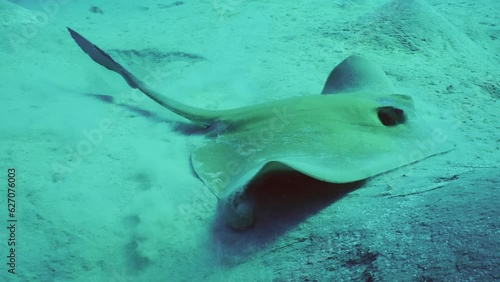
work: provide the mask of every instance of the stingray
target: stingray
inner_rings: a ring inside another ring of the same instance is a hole
[[[438,128],[432,126],[424,119],[419,117],[411,97],[397,93],[384,71],[372,62],[357,55],[350,56],[333,69],[327,79],[321,94],[295,97],[227,110],[205,110],[182,104],[152,89],[95,45],[73,30],[68,28],[71,35],[81,49],[100,65],[121,75],[132,88],[137,89],[167,109],[205,128],[206,134],[204,143],[191,153],[191,164],[196,174],[217,197],[227,223],[232,229],[243,230],[254,225],[254,203],[248,193],[250,184],[260,177],[278,171],[296,171],[319,180],[332,183],[347,183],[359,181],[443,152],[451,150],[454,146]]]

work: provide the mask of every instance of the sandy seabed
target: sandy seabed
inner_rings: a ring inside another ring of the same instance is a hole
[[[500,59],[500,5],[498,1],[404,0],[386,1],[250,1],[228,0],[200,1],[10,1],[0,2],[2,40],[0,44],[1,76],[0,178],[3,184],[0,219],[9,227],[7,202],[8,168],[16,169],[15,202],[15,275],[8,272],[10,251],[8,229],[2,231],[0,281],[495,281],[500,279],[499,205]],[[360,54],[379,64],[401,93],[410,94],[421,105],[434,105],[419,110],[445,120],[449,138],[457,145],[454,150],[375,177],[358,187],[338,187],[296,175],[276,175],[262,188],[271,190],[262,200],[255,228],[238,234],[223,227],[218,219],[216,199],[193,173],[189,161],[190,152],[204,137],[189,132],[189,123],[160,107],[138,92],[130,90],[121,78],[92,62],[71,39],[65,26],[73,28],[109,52],[156,89],[183,103],[206,109],[225,109],[295,96],[318,95],[330,70],[350,54]]]

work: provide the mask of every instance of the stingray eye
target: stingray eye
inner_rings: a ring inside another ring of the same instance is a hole
[[[377,109],[378,117],[381,122],[384,126],[393,126],[404,123],[406,121],[406,117],[403,110],[389,106],[385,107],[380,107]]]

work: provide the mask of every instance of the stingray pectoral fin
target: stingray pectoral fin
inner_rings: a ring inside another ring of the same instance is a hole
[[[401,144],[382,154],[371,154],[344,156],[338,154],[298,155],[282,156],[266,162],[259,162],[251,157],[239,155],[223,144],[213,144],[199,148],[192,154],[192,163],[198,176],[217,197],[222,199],[230,197],[235,193],[241,193],[240,189],[247,187],[252,182],[264,175],[279,171],[286,171],[293,170],[319,180],[331,183],[349,183],[366,179],[371,177],[418,161],[435,155],[447,152],[455,148],[454,143],[447,141],[437,142],[428,134],[426,138],[415,139],[414,142]]]
[[[279,162],[284,166],[319,180],[331,183],[349,183],[366,179],[410,164],[438,154],[447,152],[454,149],[455,145],[451,143],[447,142],[440,145],[430,153],[426,153],[415,147],[408,147],[406,151],[400,150],[389,155],[373,159],[363,158],[359,158],[348,163],[340,162],[335,170],[331,170],[331,159],[319,159],[315,162],[305,161],[296,159],[294,160],[284,160]]]
[[[210,111],[196,108],[185,105],[167,97],[155,91],[131,73],[100,48],[69,27],[67,29],[72,37],[78,45],[92,60],[111,71],[118,73],[125,79],[129,86],[135,89],[138,89],[153,100],[164,107],[177,114],[202,125],[209,126],[219,118],[221,114],[219,111]]]

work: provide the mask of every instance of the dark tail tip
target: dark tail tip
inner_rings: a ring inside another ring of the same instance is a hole
[[[68,27],[67,28],[70,34],[80,48],[94,61],[104,67],[119,74],[126,80],[130,87],[137,88],[137,79],[131,74],[126,70],[117,62],[101,49],[85,38],[77,32],[72,29]]]

